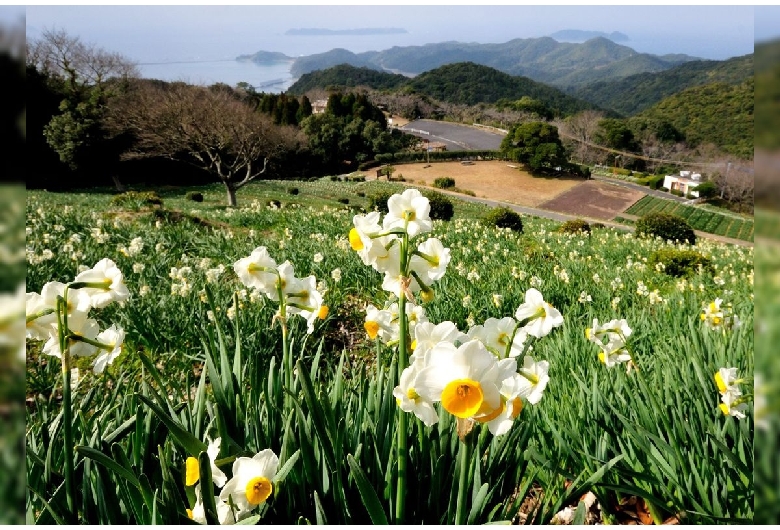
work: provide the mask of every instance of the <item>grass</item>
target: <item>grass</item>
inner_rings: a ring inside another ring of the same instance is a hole
[[[686,205],[678,202],[647,195],[624,211],[629,214],[640,216],[653,212],[660,212],[673,214],[685,218],[693,229],[714,234],[749,241],[753,241],[753,230],[754,222],[752,218],[745,217],[718,209]]]
[[[435,298],[422,306],[430,323],[450,321],[464,332],[488,319],[512,316],[532,286],[564,315],[564,324],[543,338],[529,341],[534,359],[548,361],[550,380],[539,404],[526,403],[508,434],[494,438],[483,424],[474,428],[474,454],[463,460],[453,418],[440,410],[440,422],[429,428],[408,414],[409,493],[404,521],[395,520],[398,411],[392,391],[399,382],[397,348],[370,340],[363,328],[366,303],[381,306],[390,299],[381,286],[382,276],[362,263],[346,238],[357,211],[377,189],[402,190],[403,184],[381,182],[256,182],[239,191],[237,210],[223,207],[224,193],[218,186],[201,187],[204,203],[185,200],[185,188],[158,190],[164,207],[133,210],[112,207],[107,190],[73,194],[27,193],[27,292],[38,292],[48,281],[70,281],[82,269],[107,256],[118,264],[132,295],[126,304],[94,312],[101,329],[115,322],[128,332],[123,352],[102,376],[90,373],[90,358],[78,359],[79,382],[73,393],[77,514],[67,511],[62,485],[61,382],[58,359],[41,354],[41,343],[29,341],[26,389],[31,401],[27,421],[28,522],[49,523],[73,519],[92,524],[185,523],[195,492],[183,484],[182,465],[209,437],[222,437],[221,457],[249,456],[271,447],[288,473],[256,513],[264,524],[393,522],[449,524],[454,521],[459,476],[465,468],[469,522],[517,521],[521,506],[528,522],[547,523],[564,507],[576,508],[580,497],[589,490],[598,497],[605,522],[621,522],[620,502],[636,496],[648,501],[661,519],[676,516],[688,524],[748,520],[752,515],[752,404],[744,421],[721,414],[713,372],[731,365],[749,382],[753,372],[753,250],[704,240],[695,248],[713,260],[714,272],[699,271],[684,279],[673,278],[645,264],[652,252],[668,244],[603,227],[588,235],[559,234],[555,221],[524,216],[524,233],[486,228],[479,220],[490,208],[455,200],[455,219],[433,222],[433,233],[452,254],[445,275],[434,284]],[[231,267],[261,245],[279,263],[289,259],[297,277],[314,274],[331,311],[310,336],[301,317],[289,320],[294,373],[283,365],[283,333],[274,319],[276,305],[242,285]],[[597,347],[584,336],[594,319],[626,318],[633,330],[629,345],[640,372],[600,364]],[[707,329],[700,320],[701,308],[718,296],[732,304],[744,325],[728,332]]]

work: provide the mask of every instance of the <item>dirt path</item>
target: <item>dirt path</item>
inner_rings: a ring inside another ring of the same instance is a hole
[[[537,206],[583,183],[583,179],[551,178],[543,178],[533,177],[528,173],[519,169],[515,164],[499,161],[476,161],[469,165],[465,165],[460,162],[441,162],[428,164],[422,163],[396,165],[395,177],[403,176],[407,183],[431,186],[436,178],[445,177],[454,178],[457,189],[473,191],[477,197],[496,200],[531,207]]]

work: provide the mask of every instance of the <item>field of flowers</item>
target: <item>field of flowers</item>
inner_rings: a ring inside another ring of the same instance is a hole
[[[295,196],[284,192],[292,184],[258,182],[242,190],[236,210],[223,208],[220,188],[204,188],[204,202],[186,201],[182,190],[163,191],[164,206],[112,205],[110,194],[27,193],[27,522],[109,524],[241,523],[245,524],[476,523],[750,522],[753,515],[753,250],[701,240],[694,248],[712,262],[678,278],[648,260],[653,252],[674,245],[601,227],[584,234],[560,234],[554,221],[524,217],[524,233],[484,226],[480,206],[458,204],[452,221],[429,220],[426,199],[399,185],[381,184],[395,192],[385,213],[359,211],[379,183],[298,182]]]

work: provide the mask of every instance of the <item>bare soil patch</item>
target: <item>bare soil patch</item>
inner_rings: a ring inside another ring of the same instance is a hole
[[[613,218],[645,195],[642,192],[598,181],[587,181],[539,205],[539,207],[548,210],[585,217],[608,220]]]
[[[449,177],[454,179],[458,189],[473,191],[479,197],[502,201],[523,206],[534,207],[584,183],[583,179],[561,178],[547,178],[533,177],[528,173],[505,162],[497,161],[476,161],[469,165],[465,165],[458,162],[442,162],[427,164],[423,163],[395,165],[394,177],[403,176],[406,181],[431,187],[436,178]]]

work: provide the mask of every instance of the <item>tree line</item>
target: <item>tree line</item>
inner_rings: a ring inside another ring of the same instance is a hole
[[[167,184],[191,184],[218,180],[225,185],[228,205],[237,205],[236,191],[257,178],[314,177],[332,172],[353,170],[360,161],[373,159],[377,154],[398,151],[413,142],[399,131],[388,131],[384,114],[362,94],[332,93],[324,113],[314,114],[309,97],[259,93],[242,83],[234,88],[222,83],[207,87],[141,78],[133,63],[119,55],[89,45],[61,30],[44,30],[41,38],[28,44],[27,65],[29,163],[28,186],[56,189],[113,185],[122,190],[128,183]]]

